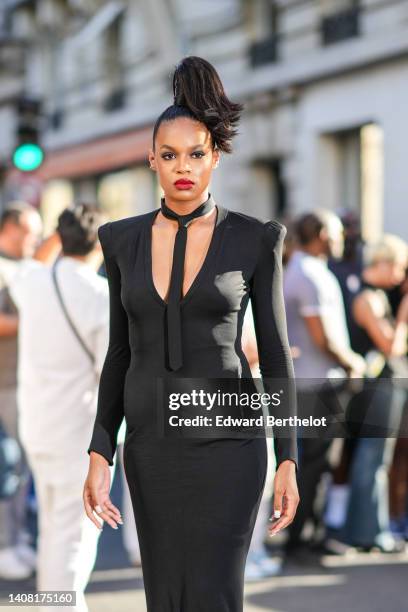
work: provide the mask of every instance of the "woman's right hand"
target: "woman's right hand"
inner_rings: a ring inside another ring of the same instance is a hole
[[[95,524],[98,529],[102,530],[103,524],[95,518],[94,511],[104,521],[106,521],[113,529],[118,529],[117,523],[124,524],[119,509],[111,502],[109,494],[110,490],[111,478],[110,467],[106,459],[98,453],[91,451],[90,456],[90,462],[88,474],[84,485],[83,496],[83,500],[86,513],[89,519]]]

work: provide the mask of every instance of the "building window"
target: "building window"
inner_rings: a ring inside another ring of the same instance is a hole
[[[326,46],[332,44],[351,38],[358,36],[360,33],[360,9],[358,0],[321,0],[322,10],[322,17],[320,30],[322,44]]]
[[[246,3],[247,21],[249,25],[249,36],[251,41],[248,52],[251,67],[255,67],[274,62],[278,59],[278,13],[276,3],[271,0],[254,0]]]
[[[330,133],[322,134],[319,143],[319,201],[321,205],[333,210],[348,209],[360,215],[363,237],[367,240],[374,240],[381,234],[384,203],[383,174],[384,157],[383,144],[383,131],[380,125],[370,123],[354,128]]]
[[[124,107],[126,94],[125,87],[125,73],[122,59],[121,46],[122,37],[123,15],[121,14],[116,17],[106,30],[104,34],[104,47],[105,51],[104,58],[104,67],[106,88],[106,92],[103,105],[105,111],[110,112],[118,110]]]
[[[384,196],[384,138],[382,126],[373,123],[363,126],[360,131],[361,153],[361,215],[362,235],[365,240],[378,240],[383,230]]]
[[[282,168],[282,160],[278,158],[268,158],[255,159],[252,163],[250,169],[250,176],[251,180],[256,186],[256,196],[252,201],[252,213],[266,219],[275,218],[282,218],[287,212],[287,207],[286,186],[283,179]]]

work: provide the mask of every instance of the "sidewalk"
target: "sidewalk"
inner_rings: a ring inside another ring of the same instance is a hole
[[[406,585],[408,573],[408,556],[395,554],[389,555],[371,553],[370,555],[359,555],[353,562],[325,557],[327,565],[321,568],[317,567],[300,569],[294,566],[287,566],[281,576],[246,586],[244,612],[327,612],[342,612],[346,610],[353,612],[398,612],[406,608]],[[141,569],[127,568],[105,569],[94,570],[87,591],[87,599],[90,612],[146,612]],[[1,610],[19,610],[28,612],[36,608],[24,606],[20,607],[0,606]],[[22,591],[28,592],[34,590],[34,581],[20,585]],[[4,601],[5,587],[2,583],[2,604]]]
[[[289,565],[281,576],[246,586],[244,612],[321,612],[342,612],[346,610],[354,612],[399,612],[406,608],[408,565],[408,555],[387,555],[370,553],[357,556],[353,562],[325,557],[329,566],[300,569]],[[134,569],[94,572],[87,597],[90,612],[146,612],[144,596],[141,584],[141,571]]]
[[[284,567],[282,575],[256,583],[246,584],[244,612],[342,612],[346,610],[353,612],[401,612],[407,605],[408,554],[358,553],[350,558],[328,556],[321,558],[321,565],[299,566],[289,564]],[[86,592],[90,612],[146,612],[142,573],[142,569],[130,567],[122,541],[121,532],[106,527],[100,537],[98,558]],[[29,581],[13,582],[0,581],[0,610],[16,610],[29,612],[37,608],[30,606],[7,606],[7,592],[35,593],[35,580],[33,576]],[[121,508],[121,480],[117,472],[111,493],[113,502]]]

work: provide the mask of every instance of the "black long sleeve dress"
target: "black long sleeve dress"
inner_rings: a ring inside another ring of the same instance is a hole
[[[217,204],[217,217],[207,255],[199,272],[181,303],[183,355],[183,366],[177,373],[165,369],[164,325],[166,304],[153,284],[151,248],[152,224],[160,208],[148,213],[105,224],[99,230],[110,290],[110,342],[101,377],[97,412],[92,439],[88,450],[100,453],[112,464],[118,430],[124,416],[127,424],[124,452],[125,471],[130,490],[140,545],[146,599],[148,612],[241,612],[243,608],[244,573],[246,558],[265,482],[267,467],[266,437],[201,439],[157,435],[157,379],[170,377],[251,378],[249,366],[241,348],[241,330],[247,303],[251,298],[259,352],[260,370],[267,392],[270,378],[293,379],[293,369],[288,345],[282,289],[281,258],[285,227],[274,221],[265,222],[250,216],[229,210]],[[289,437],[274,440],[277,465],[287,458],[297,463],[296,431],[292,429]],[[295,402],[290,402],[288,409],[293,416],[296,410]]]

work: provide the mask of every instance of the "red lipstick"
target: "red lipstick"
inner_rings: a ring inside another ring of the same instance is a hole
[[[194,182],[188,179],[178,179],[174,184],[177,188],[182,190],[185,189],[190,189],[194,184]]]

